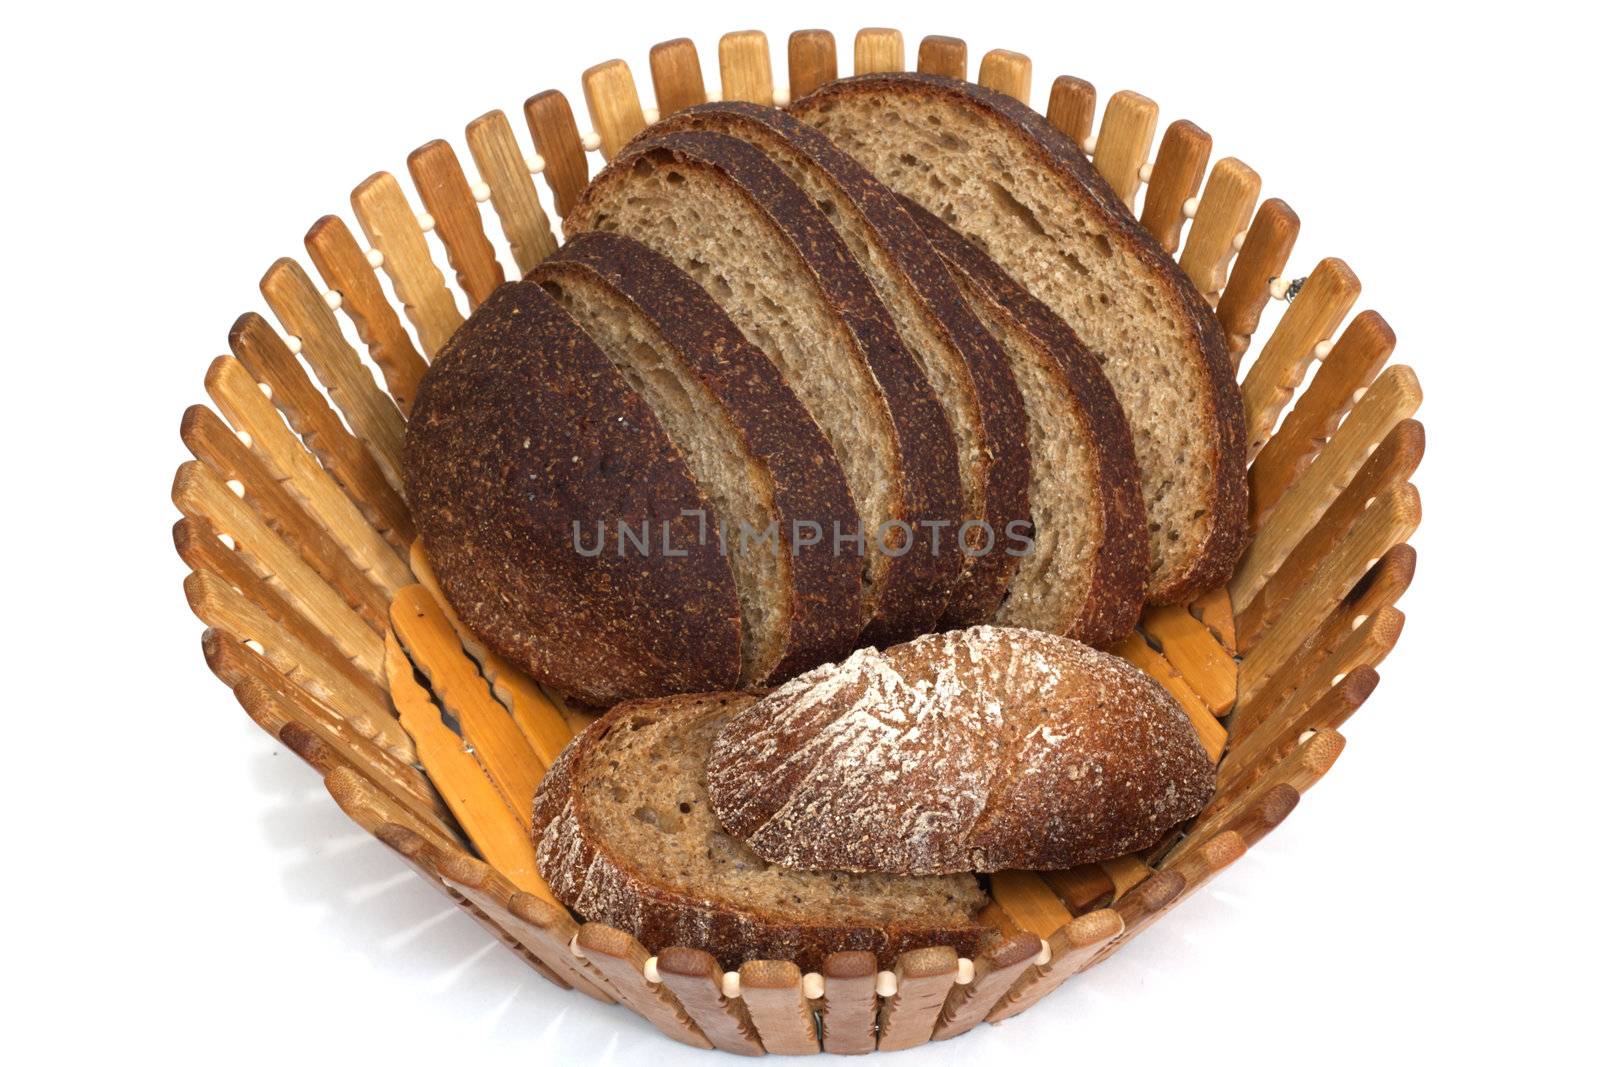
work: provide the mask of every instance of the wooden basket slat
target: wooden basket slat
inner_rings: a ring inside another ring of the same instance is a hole
[[[425,355],[431,359],[464,319],[429,249],[423,229],[398,180],[391,173],[379,171],[354,188],[349,201],[370,246],[382,254],[382,266],[405,313],[416,330]]]
[[[1167,126],[1153,163],[1140,221],[1170,256],[1178,250],[1186,217],[1183,206],[1189,199],[1199,197],[1212,147],[1212,138],[1194,122],[1180,119]]]
[[[1097,864],[1113,884],[1113,903],[1129,894],[1147,879],[1153,872],[1152,868],[1138,855],[1125,855]]]
[[[1321,624],[1383,554],[1394,546],[1407,541],[1421,521],[1420,497],[1414,486],[1402,483],[1383,492],[1363,511],[1337,545],[1283,606],[1281,620],[1267,628],[1242,660],[1240,672],[1240,701],[1247,704],[1274,673],[1303,643],[1307,629],[1313,629]]]
[[[982,1022],[1007,991],[1014,985],[1024,970],[1037,962],[1043,943],[1038,935],[1028,933],[1010,938],[973,959],[970,979],[964,983],[959,981],[950,991],[936,1021],[932,1035],[932,1040],[946,1040],[966,1032]]]
[[[878,1013],[878,1051],[893,1051],[917,1046],[929,1040],[957,974],[958,958],[952,947],[940,946],[912,950],[901,954],[894,967],[895,991],[893,996],[884,998]]]
[[[1237,371],[1270,297],[1270,283],[1284,272],[1299,232],[1300,219],[1285,201],[1273,197],[1263,202],[1256,212],[1216,307],[1219,320],[1227,337],[1233,365]]]
[[[1096,966],[1117,953],[1135,938],[1243,855],[1246,850],[1244,839],[1232,830],[1223,830],[1207,838],[1204,842],[1155,873],[1125,898],[1112,905],[1123,915],[1124,931],[1097,951],[1085,968]]]
[[[531,97],[525,102],[524,113],[535,149],[544,161],[543,176],[552,192],[557,213],[564,218],[576,203],[588,182],[588,163],[571,107],[565,95],[558,90],[546,90]]]
[[[785,960],[755,960],[744,963],[739,970],[740,995],[750,1020],[767,1052],[782,1055],[805,1055],[817,1053],[820,1049],[812,1008],[805,995],[803,974],[793,962]]]
[[[1128,207],[1133,211],[1140,186],[1140,172],[1148,160],[1156,129],[1159,111],[1156,102],[1136,92],[1124,90],[1113,94],[1107,101],[1093,152],[1094,166]]]
[[[919,45],[917,67],[919,72],[963,80],[967,78],[967,45],[963,39],[944,35],[930,35],[923,38]]]
[[[356,436],[367,446],[395,491],[400,490],[405,421],[392,399],[378,387],[371,374],[363,367],[355,350],[348,344],[331,309],[317,287],[297,262],[284,257],[272,265],[260,281],[260,291],[288,334],[301,339],[301,355],[323,384],[332,403],[342,412]]]
[[[991,1010],[986,1021],[998,1022],[1021,1013],[1057,988],[1070,977],[1079,972],[1099,948],[1120,934],[1124,927],[1122,916],[1112,908],[1102,908],[1078,917],[1051,934],[1046,943],[1051,951],[1047,962],[1027,967]]]
[[[454,150],[447,141],[435,139],[414,150],[407,158],[408,171],[425,209],[434,221],[435,231],[444,247],[460,288],[468,297],[469,309],[478,306],[505,280],[505,273],[484,230],[482,216],[471,187]]]
[[[654,45],[648,55],[658,116],[664,118],[685,108],[706,102],[707,96],[697,50],[693,41],[688,38],[677,38]]]
[[[233,428],[249,436],[248,449],[334,539],[347,547],[354,563],[390,592],[406,584],[410,577],[404,562],[381,532],[371,524],[332,476],[298,440],[242,364],[229,356],[215,359],[206,377],[206,391]],[[275,388],[273,398],[282,400]]]
[[[758,30],[728,32],[719,40],[718,53],[721,84],[720,100],[743,100],[769,106],[774,102],[773,79],[766,35]]]
[[[1179,259],[1179,266],[1209,301],[1216,305],[1228,277],[1228,266],[1234,255],[1236,236],[1245,231],[1255,208],[1262,181],[1256,172],[1237,158],[1225,157],[1214,165],[1201,194],[1193,221]]]
[[[581,80],[588,112],[600,139],[600,151],[603,158],[610,161],[629,140],[646,127],[643,111],[631,71],[626,62],[620,59],[612,59],[585,70]]]
[[[1003,49],[995,49],[986,53],[981,60],[978,80],[979,84],[1009,96],[1026,105],[1030,102],[1032,77],[1032,65],[1029,57],[1021,53]]]
[[[536,792],[545,768],[517,726],[508,709],[495,698],[475,662],[464,652],[456,631],[443,610],[423,586],[415,585],[399,591],[391,608],[392,631],[417,669],[428,679],[435,700],[456,720],[462,738],[512,811],[525,832],[532,830],[528,801]]]
[[[1426,441],[1421,423],[1408,419],[1396,424],[1312,528],[1264,584],[1236,619],[1239,648],[1247,654],[1266,629],[1279,621],[1298,589],[1321,567],[1372,500],[1409,480],[1420,464]]]
[[[412,567],[420,585],[428,591],[437,607],[449,621],[466,653],[472,658],[488,683],[494,696],[509,712],[538,762],[541,773],[552,764],[574,735],[573,726],[546,694],[526,675],[512,667],[490,649],[461,621],[444,596],[418,541],[412,548]]]
[[[1251,465],[1249,473],[1250,527],[1256,531],[1349,412],[1361,390],[1368,388],[1395,349],[1396,340],[1392,331],[1377,311],[1365,310],[1350,321],[1314,375],[1308,387]]]
[[[1213,635],[1221,647],[1231,655],[1236,653],[1236,638],[1231,597],[1226,586],[1221,586],[1191,602],[1188,609]]]
[[[408,759],[412,748],[409,740],[390,714],[382,692],[347,675],[336,659],[298,637],[293,629],[273,617],[253,596],[269,603],[274,599],[259,581],[253,586],[246,582],[244,592],[209,570],[196,570],[183,583],[191,610],[207,625],[244,642],[257,641],[269,663],[349,721],[356,730],[372,735],[379,744]]]
[[[216,536],[196,540],[195,550],[207,554],[207,560],[229,568],[226,578],[237,586],[247,573],[252,580],[251,592],[263,587],[284,612],[293,611],[294,628],[307,643],[325,647],[332,661],[347,663],[381,693],[383,682],[381,638],[345,601],[343,597],[303,561],[300,555],[267,526],[251,506],[234,493],[209,466],[195,460],[179,466],[172,493],[173,502],[187,518],[205,521],[216,534],[227,534],[235,543],[230,552]]]
[[[670,1038],[695,1047],[710,1049],[713,1045],[688,1016],[670,990],[660,983],[651,983],[645,977],[643,968],[650,955],[632,936],[620,930],[598,923],[585,923],[579,928],[575,944],[585,959],[608,980],[610,993]]]
[[[1307,636],[1288,663],[1273,673],[1272,678],[1239,707],[1232,722],[1237,741],[1243,738],[1249,725],[1267,718],[1297,690],[1304,694],[1306,681],[1322,659],[1344,645],[1349,635],[1368,618],[1395,604],[1408,586],[1414,572],[1416,553],[1409,545],[1396,545],[1384,554],[1320,625]]]
[[[1091,136],[1096,106],[1096,91],[1092,84],[1080,78],[1061,74],[1053,81],[1048,103],[1046,117],[1049,124],[1081,146],[1087,145]]]
[[[534,842],[529,832],[529,816],[521,810],[527,801],[514,802],[500,790],[463,736],[451,729],[441,718],[441,707],[416,679],[415,666],[393,631],[386,640],[390,695],[403,726],[415,743],[419,759],[460,826],[464,829],[480,854],[520,890],[533,893],[553,903],[555,899],[537,871]]]
[[[1086,863],[1066,870],[1039,872],[1041,878],[1067,907],[1073,915],[1079,915],[1105,906],[1110,903],[1115,892],[1115,886],[1108,874],[1097,863]]]
[[[1397,423],[1414,416],[1423,398],[1414,371],[1401,363],[1389,366],[1359,398],[1348,415],[1314,459],[1294,481],[1251,540],[1228,586],[1236,609],[1243,610],[1298,543],[1313,528],[1325,510]]]
[[[1257,723],[1230,751],[1219,770],[1218,791],[1233,790],[1242,783],[1247,785],[1290,753],[1307,731],[1338,729],[1358,710],[1376,688],[1380,676],[1373,666],[1363,663],[1345,671],[1342,678],[1320,694],[1312,684],[1304,686]]]
[[[370,358],[383,375],[387,391],[402,414],[408,414],[427,364],[381,288],[374,270],[346,224],[337,216],[327,215],[317,221],[303,239],[308,255],[330,290],[339,295],[339,307],[350,319]]]
[[[822,973],[824,995],[817,1003],[822,1047],[825,1052],[837,1054],[858,1054],[872,1052],[876,1049],[877,961],[872,953],[863,951],[842,951],[830,954],[823,962]]]
[[[764,1051],[743,999],[725,997],[723,987],[724,973],[711,954],[698,949],[671,946],[660,952],[657,959],[657,969],[661,981],[673,994],[682,1008],[699,1029],[716,1048],[741,1055],[762,1055]]]
[[[1240,383],[1246,422],[1247,458],[1253,460],[1272,434],[1279,417],[1299,385],[1319,343],[1332,338],[1360,293],[1360,281],[1344,261],[1330,257],[1318,263]]]
[[[1030,871],[1008,870],[996,872],[990,877],[990,891],[996,907],[1003,911],[1015,930],[1045,937],[1073,918],[1072,914],[1038,873]]]
[[[460,844],[453,820],[425,776],[355,731],[349,725],[285,679],[263,680],[257,673],[277,674],[263,659],[225,635],[217,634],[215,640],[226,645],[227,650],[214,652],[220,660],[233,657],[243,664],[253,660],[263,665],[264,672],[256,672],[250,667],[219,666],[218,671],[239,670],[241,680],[233,687],[234,695],[251,719],[326,776],[334,766],[344,766],[356,771],[397,803],[407,825],[442,843]],[[295,702],[285,694],[296,689],[305,699]],[[337,760],[320,757],[313,743]]]
[[[1219,643],[1212,631],[1182,604],[1148,608],[1140,622],[1140,629],[1160,646],[1161,654],[1215,715],[1224,715],[1233,707],[1237,694],[1237,665],[1228,649]]]
[[[791,100],[796,100],[824,84],[838,78],[836,41],[831,31],[819,29],[796,30],[790,35],[787,45],[789,96]]]
[[[906,70],[903,34],[897,29],[880,27],[870,27],[859,30],[854,39],[853,74],[858,75],[872,73],[898,72]]]
[[[1297,744],[1289,754],[1249,781],[1217,795],[1191,827],[1186,837],[1175,846],[1164,862],[1170,865],[1181,862],[1185,855],[1240,818],[1273,789],[1285,783],[1291,786],[1303,797],[1331,768],[1344,748],[1345,739],[1336,729],[1318,730]]]
[[[467,126],[466,137],[469,149],[482,180],[489,186],[491,203],[499,220],[514,262],[521,273],[526,274],[556,250],[557,243],[529,171],[528,164],[516,139],[509,120],[503,111],[495,110],[482,115]]]
[[[1214,761],[1219,758],[1227,740],[1227,730],[1217,719],[1215,714],[1163,656],[1150,647],[1142,634],[1135,632],[1110,650],[1158,681],[1177,701],[1194,727],[1203,746]]]
[[[216,387],[227,391],[259,388],[252,378],[269,388],[271,405],[243,400],[237,413],[218,405],[237,430],[236,415],[268,427],[262,458],[271,468],[277,454],[279,477],[289,477],[292,471],[322,468],[327,477],[306,475],[306,488],[294,487],[297,495],[311,494],[317,503],[307,508],[343,544],[352,558],[390,591],[405,581],[403,569],[392,566],[398,560],[393,549],[402,549],[415,536],[409,512],[368,447],[349,432],[284,341],[260,314],[248,313],[238,319],[229,334],[230,349],[247,374],[239,375],[231,368],[212,368],[218,376]],[[270,407],[276,407],[301,441],[279,431]],[[378,533],[376,537],[340,526],[352,516]],[[333,494],[323,501],[320,487],[331,478]],[[334,502],[333,496],[347,497],[351,508]],[[308,464],[300,458],[307,450],[316,460]],[[385,540],[389,544],[381,550],[375,546]],[[370,558],[361,551],[370,546]]]
[[[273,532],[284,539],[323,579],[340,592],[346,604],[356,611],[366,624],[380,634],[387,625],[388,593],[351,561],[342,548],[273,477],[214,411],[202,405],[194,405],[184,413],[179,436],[194,456],[215,471],[223,480],[236,481],[246,489],[246,500]]]

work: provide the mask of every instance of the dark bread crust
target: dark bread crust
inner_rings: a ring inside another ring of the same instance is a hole
[[[780,680],[848,653],[860,631],[861,568],[850,555],[833,552],[827,537],[814,544],[795,549],[791,532],[796,521],[818,522],[827,531],[834,520],[851,529],[859,520],[842,471],[820,430],[769,360],[745,338],[714,300],[691,278],[665,257],[627,236],[593,230],[573,237],[533,272],[535,280],[559,280],[566,272],[581,272],[648,317],[677,354],[679,361],[714,397],[751,454],[764,464],[772,476],[781,550],[792,560],[791,624],[783,656],[773,669],[771,679]]]
[[[409,423],[404,458],[406,495],[424,546],[448,601],[488,646],[538,679],[588,705],[605,706],[630,697],[732,686],[740,670],[739,612],[731,570],[713,540],[698,545],[698,523],[681,512],[711,508],[651,411],[564,310],[536,284],[518,282],[496,290],[447,341],[421,382]],[[617,521],[650,522],[651,555],[618,557],[614,536]],[[575,520],[590,545],[597,520],[607,523],[606,550],[595,556],[580,555],[572,540]],[[661,522],[681,556],[663,556],[659,550]]]
[[[903,503],[897,515],[915,531],[912,548],[888,562],[876,587],[877,608],[860,637],[864,643],[889,643],[927,630],[935,624],[947,603],[961,563],[960,553],[934,552],[923,522],[959,522],[961,507],[953,437],[931,386],[903,346],[886,309],[831,224],[781,169],[754,146],[719,133],[693,131],[638,138],[594,179],[563,224],[569,235],[591,227],[612,187],[626,181],[630,168],[645,157],[711,168],[751,203],[795,250],[851,336],[878,387],[894,434],[901,479],[892,487]],[[874,531],[866,531],[870,550]]]
[[[691,106],[663,120],[651,132],[706,128],[749,140],[752,134],[777,139],[802,158],[858,210],[876,242],[906,277],[929,322],[965,362],[973,383],[981,430],[980,447],[986,455],[982,519],[994,533],[995,546],[1003,545],[1012,521],[1029,522],[1029,457],[1022,399],[1005,355],[961,295],[939,255],[903,209],[897,196],[818,130],[780,110],[748,102],[732,101]],[[1019,557],[997,549],[970,557],[939,623],[940,628],[961,627],[988,620],[998,607],[1019,564]]]
[[[992,929],[976,925],[945,927],[911,923],[882,926],[804,920],[710,897],[698,897],[651,879],[630,857],[606,846],[588,829],[583,793],[574,788],[584,773],[586,760],[597,751],[609,730],[627,727],[636,714],[682,716],[687,723],[708,715],[731,715],[754,704],[756,696],[734,693],[709,694],[631,702],[616,707],[588,727],[566,747],[545,776],[533,801],[532,823],[540,872],[557,899],[585,920],[603,922],[633,934],[651,953],[673,946],[699,948],[712,954],[724,968],[734,969],[750,959],[793,960],[803,971],[819,971],[829,953],[851,950],[871,952],[884,964],[906,950],[948,944],[972,959],[995,937]]]
[[[1096,484],[1103,535],[1083,605],[1067,635],[1092,645],[1103,646],[1124,638],[1136,625],[1145,600],[1150,569],[1144,505],[1132,435],[1121,406],[1096,357],[1064,321],[1007,274],[991,258],[921,206],[902,197],[904,206],[949,265],[986,293],[1012,325],[1030,335],[1042,349],[1055,357],[1073,402],[1088,430],[1088,441],[1098,469]]]
[[[713,810],[726,829],[766,860],[796,868],[921,875],[1013,869],[1061,869],[1120,856],[1153,844],[1170,828],[1198,814],[1215,791],[1215,769],[1181,708],[1156,681],[1115,656],[1059,636],[1018,628],[979,627],[925,636],[880,652],[871,648],[797,678],[730,719],[719,732],[706,770]]]
[[[1181,603],[1218,586],[1229,578],[1247,544],[1247,488],[1243,407],[1224,334],[1214,313],[1190,281],[1136,219],[1072,139],[1053,128],[1044,117],[1016,99],[973,83],[927,74],[904,72],[863,75],[831,82],[791,105],[791,110],[801,116],[831,99],[861,93],[892,93],[942,99],[945,103],[974,110],[1018,133],[1037,160],[1064,181],[1082,190],[1102,215],[1122,245],[1157,276],[1182,321],[1191,328],[1207,385],[1206,401],[1215,430],[1206,446],[1216,474],[1214,496],[1206,519],[1209,529],[1187,570],[1149,593],[1154,603]]]

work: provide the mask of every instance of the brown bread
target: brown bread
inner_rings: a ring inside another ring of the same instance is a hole
[[[829,952],[870,950],[887,966],[902,951],[929,945],[953,945],[963,956],[975,956],[992,935],[972,919],[986,899],[971,875],[918,879],[787,870],[764,862],[718,827],[706,795],[705,760],[713,738],[729,716],[753,704],[753,696],[724,693],[633,702],[616,707],[570,743],[542,781],[532,809],[539,870],[558,899],[582,917],[629,931],[653,953],[671,945],[705,949],[731,970],[749,959],[793,959],[802,970],[819,970]]]
[[[651,410],[560,306],[536,284],[518,283],[497,289],[444,345],[422,380],[409,423],[404,458],[406,494],[426,552],[448,601],[489,647],[539,680],[589,705],[606,706],[629,697],[730,687],[740,671],[739,611],[732,574],[714,539],[699,540],[697,522],[686,513],[714,512]],[[649,559],[618,529],[647,530]],[[597,523],[604,523],[604,548],[593,556],[578,551],[595,547]],[[675,554],[662,553],[663,533]]]
[[[824,433],[844,469],[867,535],[864,571],[865,641],[884,642],[923,632],[935,624],[947,603],[961,563],[960,552],[934,552],[927,523],[958,523],[961,511],[954,441],[932,388],[903,346],[884,307],[841,239],[815,205],[759,148],[723,134],[695,131],[643,136],[601,172],[563,222],[569,234],[595,229],[625,233],[665,255],[699,282],[748,338],[771,358]],[[888,551],[873,550],[879,530],[885,532]],[[897,542],[910,535],[909,550]]]
[[[885,184],[922,205],[974,243],[1075,329],[1090,348],[1105,357],[1104,369],[1127,413],[1141,470],[1153,569],[1150,596],[1157,602],[1180,602],[1218,586],[1230,575],[1246,542],[1245,448],[1242,405],[1220,324],[1202,297],[1072,142],[1023,103],[980,86],[930,74],[870,74],[831,83],[795,103],[791,109],[868,167]]]
[[[974,246],[914,202],[906,201],[907,209],[947,261],[973,307],[1012,360],[1015,379],[1022,389],[1031,454],[1033,550],[1023,561],[994,620],[997,624],[1046,630],[1102,647],[1127,636],[1138,621],[1146,596],[1149,568],[1143,503],[1132,437],[1122,410],[1094,355],[1085,349],[1071,329]]]
[[[577,234],[532,274],[568,310],[652,408],[727,527],[722,539],[741,599],[744,661],[740,684],[748,686],[783,678],[848,653],[859,633],[860,568],[853,557],[835,552],[824,533],[835,521],[853,527],[858,521],[841,468],[819,429],[770,362],[744,338],[715,302],[671,261],[630,238],[611,233]]]
[[[892,192],[817,130],[779,110],[747,102],[722,102],[694,106],[670,116],[651,132],[709,128],[757,145],[812,199],[834,225],[890,313],[904,343],[934,387],[957,440],[965,519],[994,532],[990,541],[978,525],[969,527],[970,544],[962,573],[939,625],[944,629],[990,620],[1016,571],[1020,555],[1005,552],[1010,525],[1028,520],[1029,461],[1022,400],[1004,352],[969,307],[939,256]]]
[[[1058,869],[1115,857],[1154,844],[1167,829],[1197,814],[1215,790],[1215,770],[1183,711],[1158,683],[1123,660],[1069,639],[1030,630],[978,627],[928,636],[882,651],[868,649],[794,679],[730,720],[718,736],[706,771],[712,803],[723,826],[766,860],[797,868],[926,875],[1010,869]]]

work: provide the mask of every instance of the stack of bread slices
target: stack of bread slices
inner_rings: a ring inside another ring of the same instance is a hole
[[[1104,646],[1128,634],[1146,602],[1179,602],[1221,584],[1244,548],[1245,480],[1241,404],[1220,330],[1208,305],[1070,141],[1021,103],[972,84],[913,73],[842,79],[784,109],[719,102],[682,110],[649,127],[599,174],[564,220],[567,244],[529,275],[488,298],[438,355],[417,396],[406,447],[407,492],[425,548],[449,601],[489,646],[579,703],[605,708],[623,699],[768,686],[863,647],[986,622],[1036,629]]]
[[[566,244],[522,280],[494,292],[445,346],[423,379],[407,434],[406,493],[446,598],[488,646],[577,703],[612,709],[569,746],[542,782],[532,815],[541,872],[559,898],[583,916],[628,929],[648,944],[703,946],[730,967],[751,956],[794,959],[809,970],[829,951],[866,948],[884,958],[924,943],[980,949],[986,871],[1075,866],[1147,847],[1203,807],[1215,782],[1212,766],[1182,711],[1155,682],[1103,651],[1132,630],[1145,604],[1182,602],[1224,582],[1244,547],[1246,500],[1242,404],[1213,311],[1070,141],[1017,101],[961,81],[897,73],[836,81],[782,111],[739,102],[691,106],[653,125],[614,158],[565,217]]]

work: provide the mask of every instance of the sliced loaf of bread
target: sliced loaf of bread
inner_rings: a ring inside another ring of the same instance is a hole
[[[1137,623],[1146,595],[1149,567],[1142,495],[1131,433],[1117,398],[1096,360],[1064,322],[1005,273],[988,256],[913,201],[905,206],[946,260],[974,309],[1007,352],[1024,400],[1026,430],[1031,449],[1030,488],[1034,547],[1023,560],[995,617],[997,624],[1049,631],[1103,647],[1125,637]]]
[[[928,525],[960,522],[961,504],[954,440],[932,387],[903,345],[887,311],[836,231],[809,198],[758,147],[715,132],[690,131],[642,137],[596,177],[563,222],[569,235],[596,229],[626,234],[664,254],[703,286],[747,337],[772,360],[827,437],[844,471],[864,527],[862,535],[864,641],[881,643],[928,630],[940,619],[960,569],[961,553],[935,550]]]
[[[654,411],[725,524],[719,538],[731,565],[741,604],[744,654],[740,685],[752,687],[848,654],[860,630],[860,569],[855,558],[834,552],[824,533],[836,521],[853,527],[858,520],[841,468],[817,426],[765,356],[746,341],[719,306],[670,260],[632,239],[613,233],[579,233],[537,268],[531,276],[571,314]]]
[[[746,102],[718,102],[686,108],[665,119],[655,130],[711,129],[754,143],[782,168],[831,221],[889,311],[904,343],[936,390],[956,439],[967,535],[964,568],[940,623],[941,627],[967,626],[991,618],[1016,570],[1020,555],[1004,551],[1011,523],[1028,520],[1028,442],[1023,430],[1022,400],[1005,355],[968,306],[943,263],[890,190],[814,128],[777,109]]]
[[[1073,327],[1091,350],[1097,352],[1127,414],[1141,470],[1153,570],[1150,595],[1157,602],[1178,602],[1217,586],[1229,576],[1246,542],[1246,486],[1242,404],[1220,325],[1201,295],[1136,219],[1072,141],[1020,101],[980,86],[933,75],[897,73],[864,75],[831,83],[791,105],[793,111],[863,163],[884,183],[921,204],[974,243]]]
[[[886,964],[904,951],[933,944],[954,946],[962,956],[974,957],[993,934],[974,920],[986,897],[971,875],[925,878],[794,871],[765,862],[720,828],[708,801],[705,764],[714,738],[728,718],[755,703],[754,696],[722,693],[633,702],[615,707],[571,742],[545,776],[533,803],[538,869],[558,899],[586,920],[603,922],[633,934],[653,953],[671,945],[703,949],[730,970],[750,959],[792,959],[804,971],[820,970],[829,952],[868,950]]]
[[[404,456],[406,498],[444,595],[469,627],[495,651],[536,678],[586,704],[604,707],[629,697],[732,687],[740,675],[740,620],[734,578],[714,539],[701,539],[692,512],[716,514],[650,407],[555,300],[535,284],[524,282],[498,288],[446,342],[421,382],[409,421]]]

